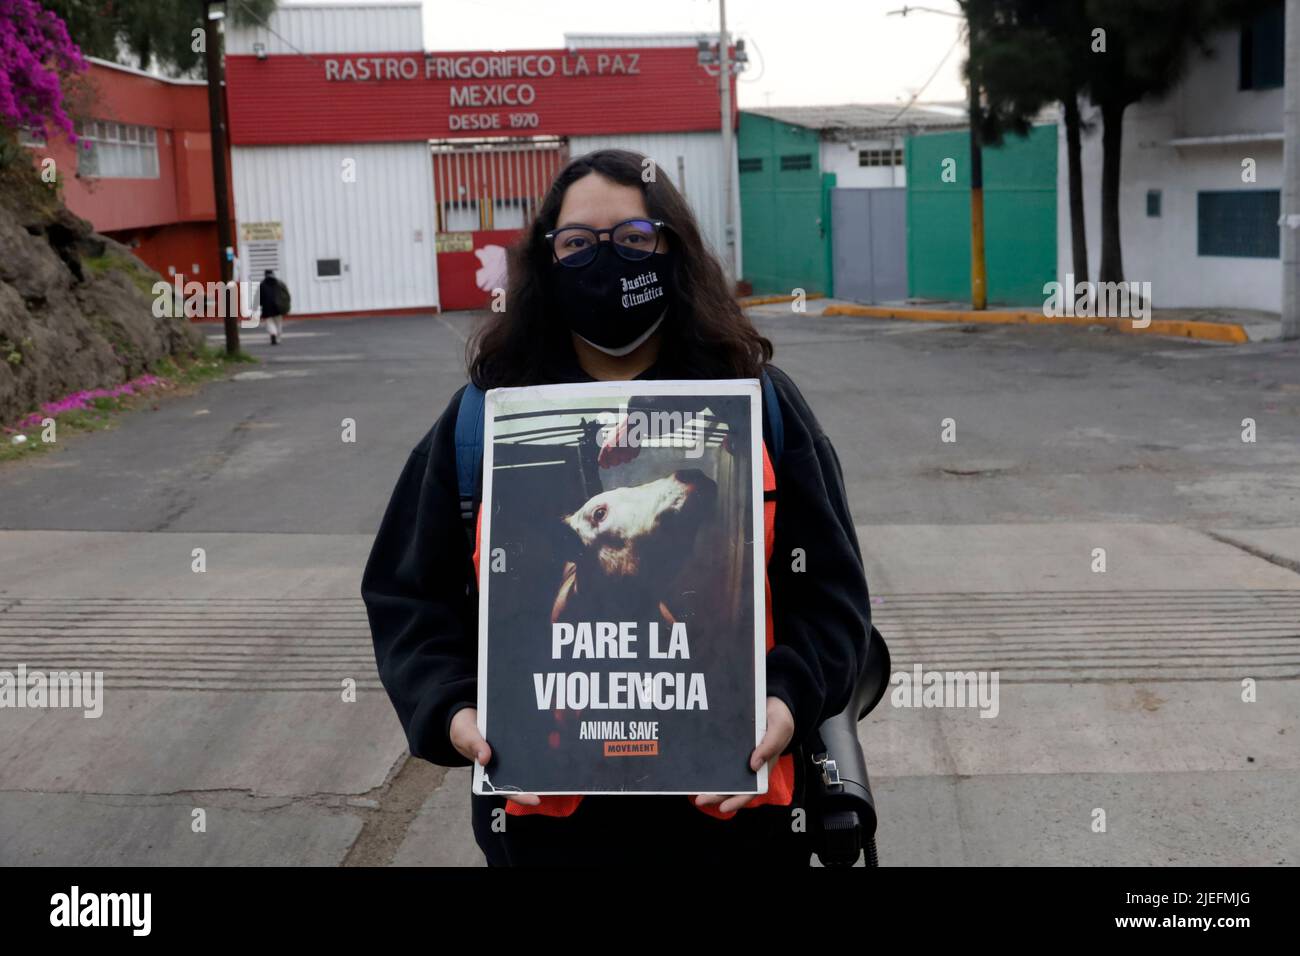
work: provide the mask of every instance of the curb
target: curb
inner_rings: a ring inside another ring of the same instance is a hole
[[[766,295],[743,297],[737,299],[738,304],[743,308],[759,305],[794,301],[795,296],[786,294]],[[825,293],[809,293],[804,296],[804,300],[825,299]]]
[[[1245,327],[1237,323],[1219,323],[1189,320],[1152,319],[1146,328],[1134,328],[1131,319],[1108,317],[1045,316],[1037,310],[942,310],[881,306],[831,305],[820,313],[825,316],[839,315],[956,323],[1055,325],[1068,325],[1082,327],[1099,325],[1127,334],[1146,334],[1242,345],[1250,340]]]

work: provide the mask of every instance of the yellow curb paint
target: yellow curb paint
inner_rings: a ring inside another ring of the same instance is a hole
[[[1236,323],[1219,323],[1189,320],[1152,319],[1146,328],[1134,328],[1131,319],[1107,317],[1045,316],[1040,311],[1020,310],[941,310],[849,305],[831,305],[820,313],[825,316],[839,315],[957,323],[1059,325],[1084,326],[1101,325],[1124,333],[1157,335],[1236,344],[1248,342],[1248,336],[1243,326]]]
[[[738,299],[738,303],[742,308],[759,305],[794,301],[794,295],[770,295],[768,296],[753,296]],[[824,293],[812,293],[805,296],[806,301],[825,298]]]

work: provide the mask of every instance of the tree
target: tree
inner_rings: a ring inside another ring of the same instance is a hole
[[[1169,92],[1185,74],[1189,50],[1195,46],[1208,55],[1207,38],[1212,20],[1213,0],[1087,0],[1087,14],[1093,30],[1099,30],[1096,50],[1089,60],[1086,84],[1089,98],[1098,106],[1102,120],[1101,255],[1098,277],[1100,282],[1122,282],[1124,278],[1120,224],[1120,200],[1123,118],[1128,106],[1144,98],[1162,96]]]
[[[0,0],[0,125],[11,130],[25,129],[44,136],[51,123],[75,140],[73,125],[64,108],[61,75],[85,70],[85,64],[80,51],[70,39],[64,21],[32,0]]]
[[[1208,35],[1217,30],[1240,23],[1269,4],[1272,0],[1085,0],[1088,29],[1100,33],[1101,48],[1086,60],[1086,95],[1099,107],[1103,126],[1103,157],[1101,203],[1102,246],[1099,282],[1122,282],[1124,277],[1119,221],[1123,124],[1124,113],[1130,105],[1144,98],[1158,98],[1168,93],[1181,80],[1193,55],[1211,56]]]
[[[195,31],[206,27],[204,0],[45,0],[45,5],[56,12],[67,22],[70,33],[87,55],[118,62],[134,60],[132,64],[143,70],[157,69],[172,75],[205,76],[204,46],[196,41]],[[226,0],[228,20],[236,25],[252,25],[266,20],[276,5],[276,0]]]
[[[1079,106],[1091,36],[1086,26],[1085,0],[967,0],[963,3],[972,37],[973,59],[966,64],[967,80],[976,82],[983,91],[984,101],[981,117],[981,138],[992,147],[1000,144],[1007,135],[1027,135],[1035,117],[1046,106],[1058,101],[1063,105],[1066,136],[1073,269],[1075,276],[1086,281],[1089,275],[1083,192],[1081,149],[1082,121]]]

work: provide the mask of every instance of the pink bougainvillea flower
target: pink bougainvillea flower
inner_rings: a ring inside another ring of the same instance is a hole
[[[84,71],[88,67],[79,48],[70,40],[65,23],[54,13],[45,9],[35,0],[0,0],[0,125],[26,130],[45,137],[50,123],[64,132],[73,143],[77,139],[72,122],[64,110],[61,76]]]

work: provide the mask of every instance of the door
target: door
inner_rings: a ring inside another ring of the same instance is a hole
[[[868,304],[901,301],[907,297],[906,229],[906,188],[838,188],[831,190],[833,286],[835,297]]]

